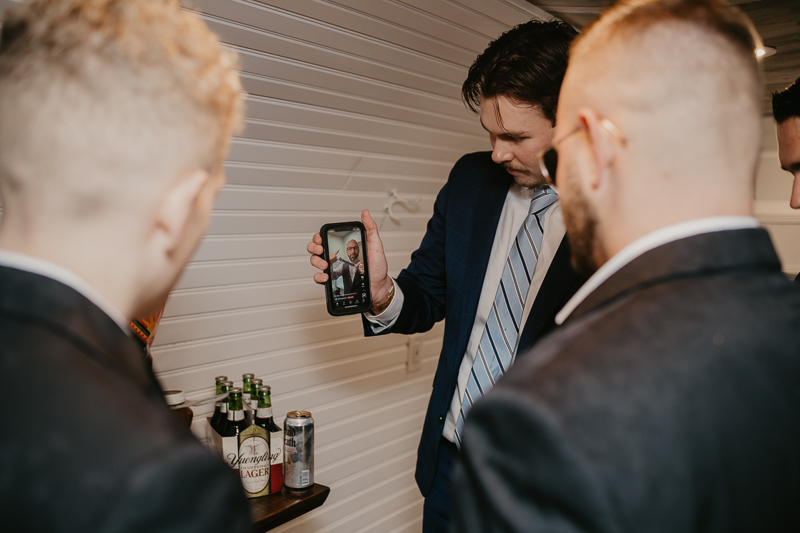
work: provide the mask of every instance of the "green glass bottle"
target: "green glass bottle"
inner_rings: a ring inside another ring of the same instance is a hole
[[[270,480],[271,486],[271,493],[276,493],[280,492],[283,486],[284,474],[283,470],[284,466],[283,451],[283,431],[274,421],[271,403],[271,387],[267,385],[259,387],[257,392],[258,398],[258,406],[255,417],[254,424],[263,428],[270,434],[271,470]]]
[[[253,424],[255,421],[255,416],[258,405],[258,388],[263,385],[263,379],[259,378],[253,378],[251,381],[251,391],[249,403],[245,405],[245,416],[249,424]]]
[[[219,434],[221,435],[221,429],[227,423],[228,401],[228,397],[219,402],[219,411],[217,411],[215,404],[215,411],[210,423],[211,427]],[[233,385],[232,381],[223,381],[219,387],[219,395],[230,391]]]
[[[219,434],[223,437],[229,437],[238,436],[247,426],[244,416],[242,397],[242,388],[235,387],[230,389],[228,398],[229,400],[228,404],[227,421]]]
[[[252,380],[254,377],[254,373],[246,373],[242,375],[243,386],[242,386],[243,398],[248,401],[250,400],[251,390],[252,392],[251,385]]]
[[[270,481],[271,471],[271,435],[268,430],[258,424],[249,424],[246,429],[239,433],[239,447],[238,451],[239,473],[246,496],[252,498],[263,496],[271,493],[271,485]],[[257,403],[259,378],[252,381],[253,387],[252,402],[255,407]]]
[[[225,381],[227,381],[227,376],[221,375],[215,378],[215,395],[218,395],[222,394],[221,389],[221,384]],[[212,416],[211,423],[213,428],[214,420],[218,420],[220,416],[221,409],[221,405],[222,401],[220,400],[215,402],[215,408]]]

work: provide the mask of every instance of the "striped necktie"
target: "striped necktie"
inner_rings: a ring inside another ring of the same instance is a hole
[[[464,420],[473,404],[490,389],[507,370],[515,358],[525,303],[541,249],[546,215],[549,207],[558,200],[554,190],[547,186],[535,189],[528,215],[522,225],[510,250],[492,306],[475,356],[454,432],[456,444],[460,449]]]

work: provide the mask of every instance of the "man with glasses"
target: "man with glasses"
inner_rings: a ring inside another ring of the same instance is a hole
[[[553,147],[560,155],[556,171],[552,151],[540,156],[559,188],[575,266],[591,276],[555,319],[563,325],[520,360],[472,410],[464,431],[461,460],[453,481],[457,531],[732,532],[800,530],[800,401],[800,288],[784,278],[770,238],[753,217],[753,183],[759,154],[762,79],[755,55],[757,36],[748,19],[722,0],[624,0],[611,8],[573,44],[559,104]]]
[[[330,255],[329,260],[331,264],[331,274],[334,281],[342,279],[342,289],[345,294],[361,292],[363,284],[363,276],[364,270],[363,261],[359,261],[360,251],[359,243],[352,239],[347,243],[346,251],[349,261],[346,261],[338,257],[338,250]]]
[[[570,252],[557,195],[541,172],[535,155],[552,140],[560,85],[566,68],[568,48],[577,32],[566,23],[531,21],[508,31],[491,44],[473,63],[461,93],[470,110],[480,115],[481,124],[488,133],[493,151],[468,154],[458,161],[437,198],[427,232],[407,268],[394,279],[387,275],[388,266],[375,222],[366,210],[361,216],[367,231],[372,296],[376,306],[365,317],[365,335],[424,332],[446,317],[443,343],[418,452],[416,480],[424,498],[423,532],[447,531],[449,519],[450,472],[460,444],[460,432],[469,409],[502,375],[519,353],[525,353],[537,339],[555,327],[554,316],[584,280],[569,267]],[[307,248],[311,254],[323,253],[317,234]],[[310,262],[322,270],[328,265],[319,256],[313,255]],[[321,284],[328,276],[318,273],[314,279]]]

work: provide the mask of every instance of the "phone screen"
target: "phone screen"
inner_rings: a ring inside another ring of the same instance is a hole
[[[323,241],[329,265],[328,302],[329,311],[333,314],[347,314],[365,311],[371,307],[371,303],[365,244],[365,233],[360,223],[344,223],[342,224],[329,224],[323,227]]]

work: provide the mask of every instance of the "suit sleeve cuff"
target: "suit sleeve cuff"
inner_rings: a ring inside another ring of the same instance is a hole
[[[390,304],[383,312],[378,315],[374,314],[370,311],[363,313],[364,317],[369,321],[373,333],[377,334],[392,327],[397,320],[401,312],[404,300],[403,292],[398,283],[393,278],[394,282],[395,292],[394,296]]]

